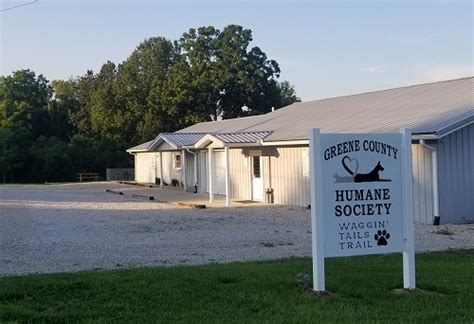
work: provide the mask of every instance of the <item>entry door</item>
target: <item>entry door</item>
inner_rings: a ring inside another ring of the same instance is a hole
[[[262,173],[262,157],[260,156],[253,156],[251,157],[252,179],[252,199],[255,200],[263,200],[264,196],[263,180]]]
[[[214,174],[215,178],[214,185],[214,193],[218,194],[225,195],[225,153],[220,151],[214,151],[213,155],[214,157]]]

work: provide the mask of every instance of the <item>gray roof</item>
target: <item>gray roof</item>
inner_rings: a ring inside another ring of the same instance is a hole
[[[320,128],[323,133],[389,133],[398,132],[401,127],[407,127],[412,128],[414,134],[431,134],[435,136],[442,136],[457,127],[474,121],[474,77],[468,77],[459,79],[411,86],[353,95],[306,102],[296,103],[264,115],[197,124],[177,132],[192,133],[192,132],[207,133],[272,132],[264,141],[280,141],[308,139],[308,129],[316,127]]]
[[[154,151],[159,145],[165,141],[171,145],[176,149],[181,149],[187,147],[193,147],[198,141],[204,137],[207,133],[160,133],[155,139],[139,145],[128,149],[127,152],[139,152]],[[271,132],[266,131],[264,132],[251,132],[229,133],[208,133],[213,136],[224,143],[258,143],[270,134]]]
[[[207,133],[160,133],[156,138],[150,141],[141,144],[131,148],[127,149],[127,152],[136,152],[153,151],[157,147],[164,141],[168,142],[171,145],[178,149],[189,146],[192,146]]]
[[[272,133],[267,131],[265,132],[250,132],[228,133],[220,133],[210,134],[225,143],[256,143],[262,140]]]
[[[178,148],[181,148],[187,146],[191,146],[193,145],[205,135],[207,134],[205,133],[161,133],[157,138],[157,139],[161,138],[173,144]]]
[[[149,146],[155,141],[153,140],[146,142],[130,148],[126,150],[128,151],[126,152],[134,152],[147,151]]]

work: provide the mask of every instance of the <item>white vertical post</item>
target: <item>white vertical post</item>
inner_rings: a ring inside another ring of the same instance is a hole
[[[193,184],[195,187],[197,193],[198,179],[198,162],[199,152],[197,151],[195,151],[194,156],[194,182]]]
[[[187,168],[186,161],[186,151],[184,150],[182,150],[182,179],[184,190],[185,192],[187,189],[186,172],[186,166]]]
[[[324,244],[323,193],[322,172],[321,143],[320,130],[315,128],[310,130],[310,170],[311,188],[310,192],[311,196],[311,217],[312,239],[313,278],[313,290],[319,292],[325,292],[325,286],[324,253]]]
[[[158,172],[159,163],[158,162],[158,153],[154,153],[153,158],[154,164],[153,162],[154,168],[154,176],[153,183],[156,184],[156,177],[157,179],[159,175]]]
[[[163,152],[160,152],[160,187],[162,190],[164,186],[163,171],[163,160],[162,156]]]
[[[412,157],[411,134],[411,129],[403,128],[399,131],[402,135],[402,170],[403,214],[404,243],[403,258],[403,266],[404,288],[407,289],[416,289],[415,274],[414,236],[413,202],[412,189]]]
[[[249,171],[250,187],[249,194],[250,192],[249,200],[252,200],[254,195],[253,192],[253,157],[249,155],[247,158]]]
[[[209,168],[208,181],[209,201],[211,203],[213,203],[214,200],[213,183],[214,174],[213,169],[213,151],[211,147],[209,147],[208,150],[208,164]]]
[[[227,147],[225,147],[225,195],[226,193],[225,204],[226,206],[230,206],[230,191],[229,166],[229,148]]]
[[[137,166],[137,162],[138,158],[136,153],[133,153],[134,157],[134,165],[135,169],[134,174],[134,181],[137,181],[137,173],[138,175],[137,169],[138,171]],[[4,174],[4,178],[3,181],[5,185],[5,176]]]
[[[268,198],[269,202],[267,203],[271,204],[275,203],[274,192],[273,193],[272,178],[272,174],[271,161],[271,157],[269,154],[268,159],[268,187],[270,190],[271,191],[269,199]],[[266,194],[266,191],[263,192]]]

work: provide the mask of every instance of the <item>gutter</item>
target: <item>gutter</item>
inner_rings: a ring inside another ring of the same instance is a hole
[[[433,225],[440,225],[439,204],[439,195],[438,172],[438,159],[437,150],[436,146],[428,145],[423,138],[419,140],[421,146],[431,151],[432,159],[432,178],[433,200]]]

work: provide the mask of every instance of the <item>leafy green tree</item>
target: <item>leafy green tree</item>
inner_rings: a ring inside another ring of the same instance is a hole
[[[284,107],[296,102],[300,102],[301,100],[296,94],[295,88],[289,82],[289,81],[284,80],[286,81],[280,82],[278,83],[278,87],[279,99],[275,108],[279,108]]]
[[[103,64],[98,74],[88,70],[84,75],[66,80],[56,80],[50,83],[46,78],[29,70],[19,70],[10,75],[0,77],[0,175],[4,181],[53,181],[74,180],[76,172],[104,172],[106,167],[119,167],[130,166],[132,157],[124,151],[128,147],[149,140],[161,132],[170,132],[204,121],[266,113],[299,100],[292,85],[287,81],[279,82],[280,70],[278,63],[270,59],[258,46],[251,46],[253,41],[251,30],[238,25],[228,25],[221,31],[212,26],[205,26],[185,32],[179,40],[173,42],[162,37],[152,37],[141,42],[127,59],[119,65],[109,61]]]
[[[68,144],[54,137],[47,138],[40,135],[29,149],[29,168],[26,170],[29,181],[42,182],[47,182],[73,180],[72,165]]]
[[[121,130],[124,125],[121,123],[120,114],[120,108],[117,103],[114,85],[117,73],[115,64],[109,61],[103,65],[100,71],[95,78],[95,87],[91,94],[90,113],[92,133],[99,136],[106,136],[121,137]]]
[[[174,44],[170,41],[161,37],[154,37],[146,40],[139,45],[126,61],[119,65],[116,78],[115,86],[117,105],[120,109],[116,113],[116,123],[120,126],[122,138],[124,138],[131,143],[136,143],[147,140],[156,136],[161,130],[155,120],[161,118],[155,113],[161,110],[155,103],[149,103],[148,99],[152,90],[158,92],[167,76],[170,69],[173,64],[178,58],[178,53]]]
[[[47,81],[42,75],[36,76],[34,72],[27,70],[20,70],[15,72],[10,76],[0,77],[0,126],[10,123],[20,123],[30,131],[34,137],[41,135],[48,135],[52,132],[50,115],[48,109],[49,104],[52,94],[52,90]]]
[[[0,170],[1,180],[4,184],[7,181],[11,182],[21,180],[21,169],[27,165],[27,155],[25,155],[25,149],[27,150],[30,144],[31,133],[23,126],[19,123],[15,124],[11,123],[7,124],[0,125]]]
[[[56,80],[52,81],[53,95],[54,99],[51,103],[51,110],[54,110],[54,116],[53,121],[55,125],[55,131],[53,135],[62,140],[67,141],[76,133],[81,131],[78,127],[78,123],[76,119],[81,113],[82,106],[79,97],[79,90],[78,92],[79,84],[78,79],[71,79],[69,80]]]
[[[95,89],[96,77],[92,71],[88,70],[85,75],[76,78],[72,78],[66,81],[58,80],[53,83],[56,98],[58,102],[68,107],[69,122],[74,128],[74,133],[79,133],[88,136],[94,136],[93,126],[91,118],[92,100],[92,94]]]

